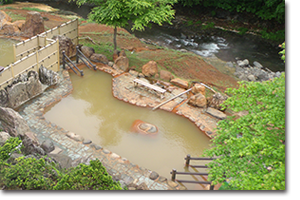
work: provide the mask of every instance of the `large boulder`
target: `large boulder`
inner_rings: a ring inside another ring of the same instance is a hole
[[[35,11],[30,11],[32,12],[28,12],[27,14],[25,23],[21,30],[22,31],[24,36],[29,37],[31,37],[41,33],[45,31],[44,25],[44,21],[43,18],[40,13]]]
[[[8,107],[13,108],[15,108],[27,101],[29,100],[29,97],[26,88],[26,82],[16,82],[18,83],[14,84],[10,87],[9,86],[7,90],[9,102],[8,103]]]
[[[187,89],[188,89],[189,86],[188,81],[187,81],[177,78],[173,79],[170,81],[170,82],[175,85],[182,88]]]
[[[62,52],[65,51],[65,55],[69,57],[72,57],[76,55],[76,47],[74,43],[73,43],[71,39],[65,36],[59,35],[55,35],[57,36],[53,36],[52,39],[54,40],[58,39],[59,41],[59,46],[60,58],[60,62],[62,62]]]
[[[106,56],[102,54],[97,54],[95,53],[91,55],[90,58],[91,61],[99,63],[108,64],[109,61],[108,60]]]
[[[24,25],[26,21],[24,20],[16,20],[18,21],[14,21],[13,24],[18,27],[20,31],[21,31],[21,30]]]
[[[25,133],[30,131],[30,129],[27,123],[19,113],[10,108],[8,108],[0,107],[0,119],[1,125],[4,131],[10,134],[11,136],[15,137],[19,136],[23,136]]]
[[[160,79],[164,80],[169,81],[174,78],[174,77],[171,72],[165,70],[161,70],[160,73]]]
[[[158,69],[157,64],[155,61],[149,61],[149,62],[142,66],[142,72],[146,77],[150,77],[158,73]]]
[[[0,25],[2,25],[6,22],[11,22],[12,21],[11,17],[7,15],[4,11],[0,10]]]
[[[94,48],[85,46],[81,46],[83,47],[80,47],[81,52],[88,58],[90,58],[95,52]]]
[[[131,127],[131,131],[134,132],[149,135],[147,134],[151,135],[156,134],[158,133],[158,129],[155,125],[141,121],[142,120],[135,120],[132,125]]]
[[[29,74],[28,80],[26,84],[26,89],[28,96],[28,98],[32,98],[42,93],[43,92],[42,85],[38,77],[38,73],[35,71],[31,71]]]
[[[210,97],[206,100],[208,100],[208,106],[219,110],[224,110],[226,109],[222,109],[221,105],[227,98],[227,96],[224,96],[219,93],[215,93],[212,97]]]
[[[1,33],[7,35],[19,35],[21,33],[19,27],[15,24],[10,22],[6,22],[2,27]]]
[[[40,147],[40,144],[37,138],[35,133],[30,132],[26,132],[21,138],[22,138],[22,143],[24,147],[25,148],[21,149],[22,153],[26,155],[33,154],[44,155],[46,154],[44,150]]]
[[[200,93],[199,93],[195,95],[190,98],[188,103],[191,105],[198,107],[203,108],[207,106],[207,101],[205,97],[205,96]]]
[[[129,71],[129,59],[125,56],[119,56],[115,61],[115,62],[113,66],[114,69],[120,69],[124,71]]]
[[[205,89],[206,89],[204,85],[197,83],[192,87],[192,93],[195,94],[200,93],[205,96]]]
[[[55,72],[42,66],[39,69],[39,78],[41,83],[46,85],[50,86],[57,85],[55,84],[59,83],[60,78],[58,74],[58,73]]]

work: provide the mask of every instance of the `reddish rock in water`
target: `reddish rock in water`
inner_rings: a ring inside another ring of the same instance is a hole
[[[135,120],[132,125],[131,127],[131,131],[133,132],[150,135],[154,135],[157,134],[158,130],[158,129],[155,125],[144,122],[140,120]]]

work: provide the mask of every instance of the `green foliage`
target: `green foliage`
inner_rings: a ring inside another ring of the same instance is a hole
[[[145,30],[143,29],[151,24],[149,23],[155,23],[161,26],[163,22],[171,23],[171,19],[174,18],[175,12],[172,8],[172,5],[177,1],[175,0],[170,1],[164,0],[107,0],[77,0],[77,4],[81,5],[84,3],[91,3],[95,6],[89,15],[89,19],[90,19],[98,23],[109,25],[115,27],[124,27],[128,25],[129,20],[133,23],[132,30]]]
[[[283,50],[278,53],[282,55],[281,58],[285,63],[285,43],[286,42],[282,43],[283,44],[279,46],[283,48]]]
[[[248,28],[241,27],[237,29],[239,31],[238,34],[243,35],[248,31]]]
[[[113,181],[112,177],[108,174],[106,170],[99,160],[90,161],[90,165],[80,164],[79,166],[66,169],[60,169],[58,165],[54,162],[50,162],[51,159],[45,157],[38,159],[31,157],[26,158],[22,157],[16,158],[14,163],[6,162],[12,153],[19,150],[22,141],[16,137],[12,137],[2,146],[0,146],[0,186],[10,190],[20,189],[27,190],[122,190],[120,183]]]
[[[207,29],[214,28],[215,24],[214,22],[210,22],[205,25],[202,25],[202,27],[203,29]]]
[[[10,4],[14,2],[14,0],[0,0],[0,5],[6,4]]]
[[[239,89],[228,89],[227,93],[232,96],[226,100],[223,105],[229,107],[233,112],[247,111],[247,114],[238,118],[233,116],[219,122],[217,126],[217,135],[212,141],[212,148],[205,152],[206,156],[218,157],[208,165],[210,169],[209,176],[209,180],[213,181],[213,184],[222,183],[225,181],[229,182],[229,186],[241,190],[285,190],[285,74],[283,73],[280,78],[275,78],[271,80],[263,82],[241,82]]]
[[[263,30],[261,30],[260,33],[262,36],[262,38],[275,41],[277,42],[281,42],[285,40],[285,30],[281,30],[274,32],[276,33],[271,32],[267,32],[267,30],[265,29]]]
[[[11,153],[15,152],[19,152],[19,148],[22,141],[19,138],[15,137],[10,137],[3,146],[0,146],[0,163],[8,159],[9,158]]]
[[[107,173],[105,168],[103,166],[99,160],[92,160],[94,161],[90,161],[90,165],[80,164],[76,167],[69,170],[68,169],[68,173],[63,175],[58,182],[53,188],[55,190],[123,190],[118,182],[113,181],[112,177]]]
[[[205,7],[209,7],[209,6],[223,9],[225,10],[241,12],[247,12],[252,13],[261,18],[265,20],[276,19],[279,23],[284,23],[285,17],[285,1],[283,0],[257,0],[253,1],[245,0],[179,0],[179,4],[180,3],[185,6],[189,6],[191,7],[195,5],[200,5]]]
[[[165,22],[171,24],[171,19],[174,19],[175,12],[172,8],[172,5],[178,0],[113,0],[69,0],[72,1],[76,1],[79,6],[83,5],[84,3],[88,3],[94,5],[94,6],[88,16],[89,20],[91,20],[97,23],[105,24],[111,26],[115,27],[114,41],[116,50],[116,27],[125,27],[129,25],[129,20],[132,24],[131,30],[138,30],[143,31],[147,27],[151,27],[151,23],[161,25]]]

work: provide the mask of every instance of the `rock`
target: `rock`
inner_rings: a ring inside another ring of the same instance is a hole
[[[33,154],[44,155],[46,154],[44,150],[38,145],[40,145],[38,140],[35,134],[31,132],[26,132],[22,137],[21,135],[22,141],[22,143],[24,147],[25,148],[21,149],[22,153],[26,155]]]
[[[8,98],[8,94],[6,90],[2,89],[0,91],[0,108],[2,106],[3,107],[7,107],[9,99]]]
[[[151,180],[156,180],[159,176],[159,174],[157,172],[153,171],[152,171],[149,177]]]
[[[275,77],[280,77],[281,76],[281,72],[277,71],[275,74]]]
[[[227,97],[222,95],[219,93],[215,93],[213,96],[208,98],[207,100],[207,102],[208,100],[207,105],[210,107],[220,110],[222,110],[221,104],[227,99]]]
[[[264,68],[263,67],[259,62],[255,61],[253,63],[254,66],[260,69]]]
[[[201,93],[201,94],[205,96],[205,89],[206,89],[204,85],[197,83],[192,87],[192,93],[195,94]]]
[[[12,136],[15,137],[19,136],[23,136],[25,133],[30,131],[30,129],[26,122],[19,113],[10,108],[6,108],[0,107],[0,120],[3,130],[8,133]]]
[[[233,63],[231,62],[227,62],[225,66],[232,68],[234,68],[235,67]]]
[[[146,77],[150,77],[156,74],[157,72],[158,74],[158,70],[157,63],[154,61],[149,61],[149,62],[142,66],[142,72]]]
[[[15,24],[10,22],[6,22],[2,27],[1,33],[3,34],[10,35],[19,35],[21,33],[19,27]]]
[[[108,66],[113,67],[114,63],[110,61],[108,62]]]
[[[206,112],[214,117],[215,117],[222,120],[226,118],[227,116],[227,115],[220,111],[216,109],[209,107],[208,108],[206,111]]]
[[[92,141],[88,139],[85,139],[81,142],[84,144],[91,144],[92,142]]]
[[[160,79],[164,80],[169,81],[174,78],[174,77],[171,72],[165,70],[161,70],[160,73]]]
[[[129,73],[133,76],[138,77],[139,76],[139,72],[136,71],[131,69],[130,71],[129,69]]]
[[[178,186],[178,184],[176,182],[169,180],[168,179],[167,183],[170,187],[174,188]]]
[[[32,98],[42,93],[43,92],[42,85],[39,79],[38,78],[38,73],[34,71],[36,74],[36,76],[32,76],[28,78],[28,80],[26,84],[26,91],[28,95],[28,98]]]
[[[158,132],[158,128],[154,125],[144,122],[140,120],[135,120],[132,125],[131,127],[131,131],[134,132],[144,134],[156,134]]]
[[[35,11],[32,11],[27,13],[26,20],[23,27],[22,27],[21,31],[22,31],[24,36],[29,37],[31,37],[41,33],[45,31],[44,25],[44,21],[40,13]]]
[[[119,58],[121,56],[127,57],[126,52],[125,54],[125,50],[121,50],[119,54]]]
[[[14,21],[13,24],[18,27],[20,31],[21,31],[21,30],[25,23],[25,20],[16,20],[18,21]]]
[[[120,69],[124,71],[128,71],[129,69],[129,59],[127,57],[123,56],[119,56],[115,61],[113,68],[116,69]]]
[[[249,60],[246,59],[242,61],[240,60],[237,61],[238,66],[243,67],[250,65],[249,64]]]
[[[179,87],[186,89],[188,89],[189,86],[188,81],[187,81],[177,78],[173,79],[170,81],[170,82]]]
[[[247,79],[250,81],[254,81],[252,82],[256,81],[256,79],[254,75],[251,74],[247,76]]]
[[[142,183],[135,189],[138,190],[149,190],[148,185],[147,187],[146,183],[142,182],[144,183]]]
[[[108,60],[106,56],[102,54],[97,54],[95,53],[91,55],[90,58],[91,61],[99,63],[108,64],[109,61]]]
[[[88,58],[90,58],[92,54],[96,53],[95,52],[95,51],[92,47],[82,46],[80,49],[81,52]]]
[[[4,131],[0,132],[0,145],[1,147],[4,143],[5,145],[5,143],[11,136],[6,132],[2,132]]]
[[[48,154],[48,156],[57,162],[62,169],[64,168],[68,168],[72,167],[72,160],[69,156],[61,154]]]
[[[61,64],[62,62],[62,52],[65,51],[65,55],[69,57],[72,57],[76,55],[76,47],[74,43],[73,43],[71,39],[65,36],[60,35],[56,35],[51,38],[54,40],[58,39],[59,40],[59,44],[60,60]]]
[[[114,50],[113,57],[113,62],[115,62],[115,61],[120,55],[120,51],[118,50]]]
[[[3,22],[11,22],[12,21],[11,17],[7,15],[4,11],[0,10],[0,23],[3,24]]]
[[[13,108],[15,108],[19,106],[28,100],[29,98],[26,88],[26,82],[19,82],[15,84],[8,88],[7,89],[8,97],[9,101],[8,103],[8,107]]]
[[[41,144],[41,148],[47,153],[48,153],[52,152],[55,148],[55,147],[52,141],[50,140],[46,140]]]
[[[191,105],[202,108],[206,107],[207,103],[207,101],[205,97],[205,96],[200,93],[199,93],[195,95],[190,98],[188,103]]]
[[[55,72],[42,66],[39,69],[39,78],[41,83],[46,85],[51,86],[58,84],[60,79],[58,73]]]
[[[66,135],[70,138],[76,141],[82,141],[85,139],[83,137],[72,132],[68,132]]]

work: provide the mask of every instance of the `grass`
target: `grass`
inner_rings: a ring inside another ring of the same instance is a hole
[[[6,12],[6,14],[10,16],[13,22],[19,20],[26,20],[26,17],[20,16],[22,15],[15,14],[12,12]]]
[[[38,8],[28,7],[23,7],[22,10],[36,11],[39,12],[48,12],[46,11]]]

